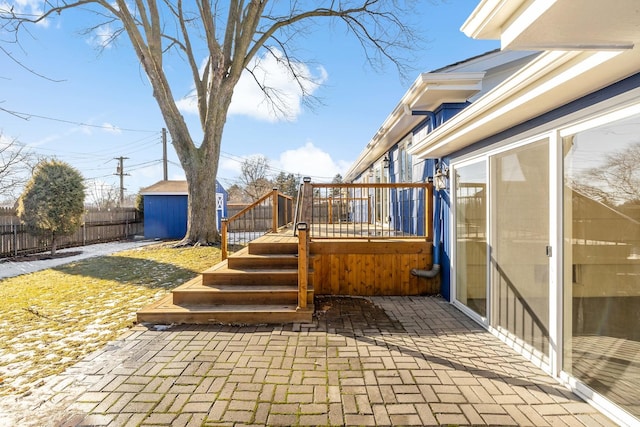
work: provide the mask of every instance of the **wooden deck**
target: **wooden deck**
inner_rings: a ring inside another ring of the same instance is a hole
[[[242,324],[308,322],[312,321],[314,295],[419,295],[440,293],[440,278],[428,279],[412,276],[409,270],[430,268],[432,243],[424,238],[379,238],[345,237],[347,227],[339,232],[343,238],[329,237],[310,239],[308,284],[306,306],[302,308],[298,302],[298,238],[291,229],[282,229],[277,233],[269,233],[254,240],[246,247],[230,255],[228,259],[205,271],[198,277],[173,290],[170,295],[138,312],[138,321],[160,323],[238,323]]]

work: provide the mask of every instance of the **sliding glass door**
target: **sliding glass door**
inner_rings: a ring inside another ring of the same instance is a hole
[[[549,142],[545,139],[487,155],[479,160],[454,165],[455,177],[455,300],[474,312],[487,323],[506,335],[519,339],[541,360],[548,363],[549,347],[549,257],[550,245]]]
[[[486,219],[487,215],[487,162],[483,160],[478,162],[456,168],[456,263],[456,299],[464,305],[483,317],[487,315],[487,223]]]
[[[564,370],[594,390],[626,410],[635,417],[640,417],[640,297],[640,139],[640,114],[627,118],[573,133],[563,138],[564,158],[564,355]]]
[[[549,350],[549,262],[548,255],[549,235],[549,144],[546,139],[497,154],[490,158],[492,199],[491,206],[491,266],[492,288],[494,295],[493,323],[500,329],[514,335],[539,352],[542,359],[547,361]]]

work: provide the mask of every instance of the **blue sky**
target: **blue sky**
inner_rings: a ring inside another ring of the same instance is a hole
[[[45,79],[28,72],[5,56],[0,56],[0,108],[24,114],[20,118],[0,110],[0,131],[4,140],[16,139],[42,156],[55,156],[78,168],[86,179],[88,189],[119,184],[115,157],[125,156],[125,186],[131,194],[162,179],[162,163],[161,130],[164,124],[146,78],[125,38],[102,52],[96,49],[101,33],[82,34],[81,29],[87,26],[86,14],[64,14],[22,34],[19,45],[2,45],[26,66],[50,79]],[[289,120],[274,120],[256,99],[250,84],[239,87],[225,128],[218,177],[224,186],[232,185],[238,175],[242,159],[259,153],[269,159],[275,173],[282,170],[329,181],[336,173],[343,173],[356,158],[420,72],[429,71],[499,47],[498,41],[482,41],[469,39],[458,29],[478,3],[472,0],[424,1],[420,14],[415,17],[422,27],[427,42],[417,53],[413,74],[408,81],[402,81],[391,63],[381,72],[372,70],[366,63],[360,46],[339,27],[310,35],[297,44],[313,62],[303,67],[323,84],[313,92],[322,102],[312,109],[294,108]],[[171,75],[175,99],[182,99],[183,112],[194,132],[198,135],[197,116],[188,112],[188,96],[191,90],[190,79],[168,60],[165,70]],[[185,178],[173,149],[169,145],[169,179]],[[28,13],[35,12],[28,4],[40,5],[40,0],[22,0],[14,3]],[[276,83],[286,90],[288,82],[280,80]],[[292,94],[293,105],[298,106],[297,98]]]

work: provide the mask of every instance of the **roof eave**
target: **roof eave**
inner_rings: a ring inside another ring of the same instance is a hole
[[[637,52],[623,51],[586,52],[574,51],[549,51],[541,54],[506,81],[493,89],[434,131],[413,143],[410,153],[420,158],[438,158],[452,153],[483,139],[526,121],[578,98],[615,82],[634,73],[640,65]]]

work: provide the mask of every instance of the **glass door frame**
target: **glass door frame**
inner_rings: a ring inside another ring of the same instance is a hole
[[[487,328],[491,325],[489,321],[492,317],[492,293],[490,281],[490,271],[488,267],[485,273],[486,299],[486,315],[482,316],[457,299],[457,243],[458,239],[457,224],[457,196],[458,178],[456,169],[477,164],[484,163],[485,169],[486,184],[485,198],[486,196],[485,211],[485,233],[487,244],[489,246],[490,220],[489,222],[490,207],[489,165],[488,156],[480,156],[450,164],[450,173],[452,178],[451,189],[451,219],[450,217],[451,231],[452,264],[451,273],[451,293],[452,303],[460,310],[480,324]],[[485,263],[489,267],[490,255],[490,251],[487,250]]]
[[[450,168],[453,179],[451,198],[450,222],[452,230],[450,234],[452,253],[451,284],[451,303],[536,365],[555,377],[559,375],[561,369],[562,347],[562,276],[563,272],[562,257],[562,188],[563,182],[562,161],[562,146],[557,127],[547,129],[538,129],[509,138],[496,145],[484,148],[467,155],[451,159]],[[505,334],[503,330],[496,327],[497,322],[495,318],[497,297],[492,287],[491,266],[490,262],[493,233],[491,226],[492,200],[493,201],[491,160],[492,156],[540,141],[544,139],[548,140],[549,158],[549,249],[549,317],[548,321],[549,339],[548,353],[544,354],[533,349],[523,341],[511,334]],[[487,317],[482,317],[456,299],[457,237],[456,186],[456,168],[476,163],[485,160],[487,171],[487,243],[489,247],[487,254]]]

